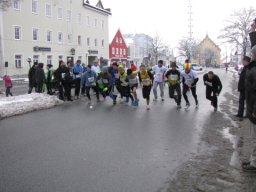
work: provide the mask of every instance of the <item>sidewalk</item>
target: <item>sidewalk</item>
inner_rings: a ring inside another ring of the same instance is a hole
[[[242,171],[241,166],[241,160],[249,158],[250,144],[248,125],[248,119],[241,123],[235,119],[233,115],[236,114],[238,105],[238,93],[235,91],[237,86],[237,79],[234,73],[234,79],[231,86],[233,92],[227,92],[225,95],[226,100],[220,104],[220,112],[211,114],[211,116],[203,127],[204,132],[201,137],[201,142],[199,143],[198,152],[191,160],[187,162],[177,169],[172,175],[174,176],[170,183],[168,192],[195,192],[199,191],[214,192],[256,192],[256,174],[249,174]]]

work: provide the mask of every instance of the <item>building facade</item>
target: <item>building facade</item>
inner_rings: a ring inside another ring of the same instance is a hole
[[[124,64],[126,64],[128,61],[128,48],[122,34],[120,30],[118,30],[113,39],[110,45],[109,46],[109,55],[110,61],[111,63],[116,62],[120,62]]]
[[[216,67],[220,65],[221,63],[221,50],[218,45],[213,42],[209,37],[207,34],[206,36],[201,42],[198,46],[198,57],[195,62],[196,62],[202,65],[210,66],[214,66]]]
[[[145,63],[149,62],[150,58],[152,54],[153,46],[153,38],[148,35],[140,33],[141,34],[126,34],[125,33],[124,38],[128,45],[128,58],[134,62],[135,64],[139,66],[142,63],[146,64]]]
[[[8,61],[8,73],[11,75],[18,75],[27,74],[29,69],[28,58],[31,58],[32,62],[42,62],[46,64],[52,64],[56,69],[60,60],[74,62],[79,59],[86,64],[92,63],[97,58],[101,58],[108,59],[109,55],[109,48],[108,44],[109,40],[108,18],[111,13],[110,9],[105,9],[102,4],[101,0],[94,6],[88,1],[76,0],[21,0],[13,0],[12,6],[5,11],[1,11],[0,16],[0,44],[1,42],[0,57],[1,71],[3,71],[3,64]]]

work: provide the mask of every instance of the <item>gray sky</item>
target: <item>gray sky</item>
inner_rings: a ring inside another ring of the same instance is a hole
[[[153,36],[157,33],[172,47],[177,46],[177,42],[183,37],[188,36],[188,0],[151,0],[102,0],[103,4],[105,8],[111,8],[113,14],[110,18],[110,42],[119,27],[123,33],[145,33]],[[193,19],[193,35],[195,38],[200,40],[204,38],[207,33],[218,45],[221,41],[217,39],[221,29],[226,25],[225,20],[229,18],[230,14],[235,10],[243,8],[255,7],[255,1],[251,0],[191,0],[192,5]]]

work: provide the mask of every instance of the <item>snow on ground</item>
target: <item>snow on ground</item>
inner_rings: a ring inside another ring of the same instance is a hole
[[[29,94],[11,97],[1,97],[0,95],[0,119],[9,117],[26,113],[39,110],[46,109],[59,105],[63,104],[63,101],[59,100],[56,96],[45,95],[47,94],[31,93],[33,94]]]

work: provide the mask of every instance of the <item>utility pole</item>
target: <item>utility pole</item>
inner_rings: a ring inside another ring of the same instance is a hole
[[[193,27],[192,22],[193,18],[192,20],[192,13],[193,15],[192,11],[192,7],[191,0],[189,0],[188,11],[189,20],[188,18],[189,24],[189,26],[188,24],[189,28],[189,40],[190,46],[189,44],[190,48],[189,47],[190,51],[190,58],[189,58],[192,62],[193,56],[192,51],[193,53],[192,46],[192,39],[193,33],[192,29]]]

